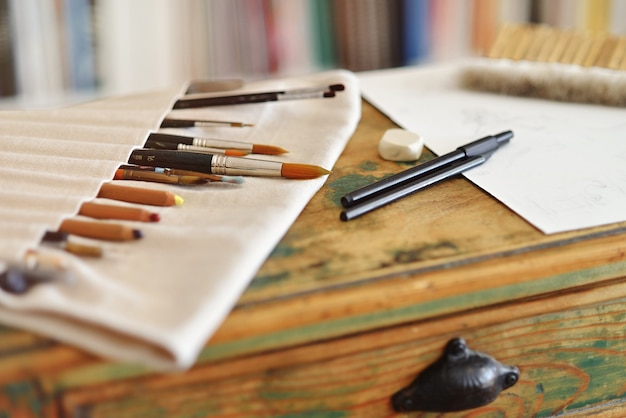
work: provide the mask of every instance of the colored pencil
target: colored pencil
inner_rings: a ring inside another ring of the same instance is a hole
[[[211,174],[202,173],[195,171],[173,169],[164,167],[139,166],[137,165],[121,165],[119,169],[124,169],[141,171],[145,171],[165,174],[169,176],[175,175],[184,176],[193,176],[200,177],[209,181],[210,182],[219,182],[237,184],[241,184],[244,182],[244,178],[240,176],[234,176]]]
[[[169,184],[194,185],[205,184],[209,181],[199,176],[183,175],[170,175],[162,173],[138,170],[117,169],[113,180],[129,180],[155,182]]]
[[[158,222],[160,218],[158,213],[151,212],[141,207],[129,206],[114,205],[91,202],[86,202],[82,204],[78,214],[80,215],[97,219],[109,219],[124,220],[144,222]]]
[[[53,244],[57,245],[67,252],[71,253],[78,256],[101,257],[103,252],[101,247],[97,246],[74,242],[69,240],[69,234],[65,232],[53,231],[47,231],[41,241],[45,244]]]
[[[143,234],[140,230],[121,224],[112,223],[97,221],[88,221],[76,219],[65,219],[59,227],[59,231],[84,237],[103,240],[122,241],[136,240],[142,238]]]
[[[101,187],[97,196],[101,198],[105,198],[133,203],[157,206],[170,206],[183,204],[183,199],[179,196],[169,191],[148,189],[145,188],[133,187],[109,183],[105,183]]]

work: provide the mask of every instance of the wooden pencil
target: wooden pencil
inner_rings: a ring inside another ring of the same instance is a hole
[[[104,204],[92,202],[86,202],[81,205],[79,212],[80,215],[97,219],[109,219],[124,220],[144,222],[158,222],[160,219],[159,214],[147,210],[141,207]]]
[[[90,221],[75,219],[66,219],[60,224],[59,231],[89,238],[114,241],[127,241],[142,238],[142,233],[140,230],[121,224],[96,221]]]
[[[114,178],[116,180],[130,180],[154,182],[169,184],[178,184],[191,185],[206,184],[209,180],[199,176],[187,175],[170,175],[151,171],[127,169],[117,169]]]
[[[97,197],[133,203],[157,206],[167,206],[180,205],[184,202],[181,197],[171,192],[162,190],[156,190],[136,187],[126,186],[109,183],[105,183],[101,187]]]
[[[160,174],[170,176],[188,176],[199,177],[210,182],[216,182],[240,184],[244,182],[243,176],[232,176],[212,174],[203,173],[195,171],[173,169],[165,167],[157,167],[133,165],[124,165],[126,164],[120,166],[119,170],[133,170],[138,171],[159,173]]]
[[[82,243],[73,242],[69,240],[69,235],[67,232],[55,231],[47,231],[41,241],[44,244],[50,243],[56,245],[66,251],[78,256],[101,257],[103,252],[101,247]]]
[[[78,256],[87,257],[92,257],[97,258],[102,257],[103,251],[101,247],[90,245],[82,244],[70,241],[68,241],[61,245],[65,251],[73,254]]]

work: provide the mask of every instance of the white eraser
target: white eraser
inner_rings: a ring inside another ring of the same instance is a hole
[[[402,129],[388,129],[384,134],[380,140],[378,150],[381,157],[386,160],[395,161],[416,161],[421,155],[424,144],[423,138],[418,134]]]

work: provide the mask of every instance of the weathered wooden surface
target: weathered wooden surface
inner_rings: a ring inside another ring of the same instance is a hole
[[[158,375],[129,379],[108,375],[106,364],[95,368],[93,359],[75,357],[76,364],[53,349],[54,343],[31,351],[50,356],[47,362],[25,366],[42,372],[38,379],[28,378],[2,382],[2,405],[17,416],[53,416],[35,414],[40,410],[56,411],[52,406],[58,399],[64,416],[123,417],[169,417],[220,416],[243,417],[306,416],[357,416],[372,417],[395,416],[389,405],[389,396],[412,380],[419,371],[437,357],[448,339],[461,334],[474,349],[494,355],[498,359],[521,368],[521,378],[517,385],[501,394],[495,402],[477,410],[445,415],[416,413],[409,416],[424,417],[454,417],[501,416],[514,417],[547,416],[571,412],[573,416],[590,416],[621,417],[626,411],[624,368],[626,361],[626,298],[608,300],[614,293],[626,291],[626,279],[603,287],[592,287],[510,305],[506,304],[440,318],[436,321],[420,321],[363,334],[258,355],[199,365],[187,373],[166,376]],[[53,381],[68,384],[67,388],[55,396],[47,384]],[[88,371],[101,374],[99,384],[84,386],[93,376]],[[15,414],[20,410],[28,415]]]
[[[350,222],[339,222],[339,199],[345,192],[408,167],[378,159],[376,145],[383,132],[394,124],[365,103],[362,122],[324,188],[313,199],[270,257],[226,321],[207,345],[196,367],[185,373],[163,376],[137,366],[107,362],[43,337],[7,328],[0,329],[0,410],[10,417],[51,416],[234,416],[392,416],[387,398],[411,380],[426,364],[438,356],[447,339],[459,335],[467,339],[470,346],[523,369],[521,381],[492,404],[479,410],[450,416],[542,416],[580,409],[579,416],[626,416],[626,239],[626,223],[547,237],[463,178],[449,181]]]
[[[210,360],[341,336],[418,319],[424,319],[582,286],[625,275],[626,269],[626,223],[570,233],[546,236],[465,179],[448,181],[350,222],[339,222],[339,198],[347,191],[406,168],[405,164],[386,162],[377,157],[376,143],[385,130],[395,125],[366,103],[361,124],[322,191],[315,197],[263,267],[230,316],[203,353],[201,359]]]

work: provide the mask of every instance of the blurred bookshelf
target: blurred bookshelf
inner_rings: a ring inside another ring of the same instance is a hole
[[[89,0],[0,0],[0,98],[11,106],[46,105],[96,96],[131,93],[175,86],[192,79],[240,78],[246,80],[296,75],[336,68],[345,68],[356,72],[426,63],[482,54],[491,43],[500,24],[512,22],[535,22],[570,29],[626,34],[626,0]]]

